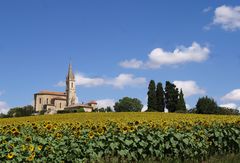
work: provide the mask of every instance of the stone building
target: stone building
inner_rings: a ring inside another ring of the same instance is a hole
[[[34,107],[36,112],[39,112],[43,110],[48,111],[54,110],[54,111],[71,109],[75,109],[82,108],[86,111],[89,112],[95,109],[97,104],[95,101],[90,102],[86,104],[77,104],[76,101],[77,98],[76,93],[75,77],[73,71],[72,73],[72,68],[71,64],[69,64],[68,73],[66,79],[66,92],[60,92],[46,91],[48,90],[37,92],[39,93],[34,94]]]

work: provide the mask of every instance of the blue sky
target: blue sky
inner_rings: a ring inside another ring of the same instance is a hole
[[[198,98],[205,95],[215,98],[219,105],[224,104],[234,107],[240,107],[240,77],[237,72],[240,66],[240,4],[237,0],[227,1],[216,0],[210,1],[173,1],[169,0],[161,1],[154,0],[150,1],[145,0],[137,1],[112,1],[108,0],[100,1],[63,1],[59,0],[43,1],[13,1],[0,1],[0,111],[5,111],[10,107],[32,104],[33,94],[41,90],[64,91],[61,81],[65,80],[68,64],[71,60],[77,79],[77,94],[80,102],[95,99],[105,104],[126,96],[137,97],[146,105],[147,84],[152,79],[165,83],[166,79],[174,83],[185,91],[186,103],[194,107]]]

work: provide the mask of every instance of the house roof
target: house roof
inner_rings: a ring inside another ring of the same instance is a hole
[[[97,102],[95,101],[92,101],[88,102],[88,104],[97,104]]]
[[[80,107],[85,108],[92,108],[94,107],[84,104],[77,104],[73,105],[65,107],[67,109],[71,109]]]

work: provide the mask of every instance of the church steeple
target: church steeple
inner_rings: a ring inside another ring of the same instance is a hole
[[[75,77],[73,72],[72,71],[72,66],[73,65],[69,64],[68,73],[66,79],[66,86],[67,102],[67,106],[70,106],[75,104],[76,102],[76,96],[75,81]]]
[[[67,79],[70,80],[75,80],[75,77],[72,71],[72,67],[71,62],[69,65]]]

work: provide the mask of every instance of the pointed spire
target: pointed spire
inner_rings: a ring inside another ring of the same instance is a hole
[[[68,71],[67,79],[74,80],[75,78],[74,73],[72,71],[72,66],[70,62],[69,66]]]

